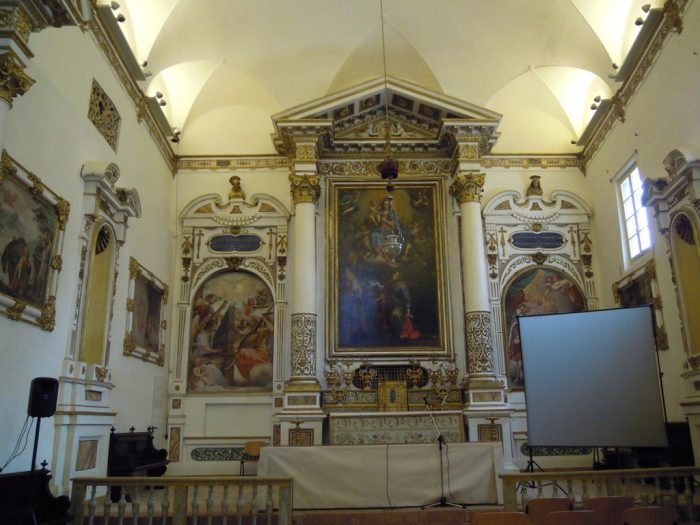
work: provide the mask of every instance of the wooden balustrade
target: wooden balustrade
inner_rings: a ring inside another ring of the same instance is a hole
[[[636,504],[673,506],[684,523],[696,523],[698,519],[698,510],[693,511],[695,505],[697,478],[700,473],[700,467],[676,467],[674,468],[654,468],[615,470],[598,470],[504,473],[500,475],[503,483],[504,510],[509,511],[525,510],[528,499],[539,497],[568,497],[574,508],[583,508],[589,497],[621,495],[632,498]]]
[[[74,525],[97,525],[115,523],[141,523],[152,525],[213,525],[292,525],[292,478],[267,477],[197,476],[175,477],[141,477],[77,478],[72,480],[71,509]],[[122,487],[120,500],[114,504],[108,496],[112,487]]]

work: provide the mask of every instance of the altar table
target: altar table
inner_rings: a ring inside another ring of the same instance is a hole
[[[262,448],[258,469],[258,476],[287,476],[293,478],[293,508],[298,509],[366,508],[421,506],[437,501],[441,497],[440,476],[440,460],[438,443],[426,444],[400,444],[349,446],[269,447]],[[497,477],[502,467],[502,443],[448,443],[443,449],[444,492],[449,501],[465,504],[497,504],[499,499]]]

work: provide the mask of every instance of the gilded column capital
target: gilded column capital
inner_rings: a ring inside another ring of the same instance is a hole
[[[15,32],[26,44],[28,41],[33,28],[32,21],[24,9],[20,9],[18,5],[3,5],[0,9],[0,30],[4,32]]]
[[[300,174],[294,173],[289,176],[291,187],[291,194],[295,204],[302,203],[316,203],[320,195],[321,190],[319,182],[320,182],[320,176],[313,174]]]
[[[466,202],[480,202],[485,181],[485,174],[481,173],[461,173],[455,176],[454,182],[450,185],[449,190],[450,195],[454,197],[460,205]]]
[[[30,77],[24,73],[24,67],[12,52],[6,52],[0,56],[0,99],[4,100],[11,105],[14,98],[22,95],[31,88],[35,81]]]

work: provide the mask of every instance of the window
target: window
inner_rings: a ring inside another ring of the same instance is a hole
[[[642,180],[637,167],[633,165],[631,169],[625,172],[618,181],[621,204],[623,228],[629,259],[634,259],[651,247],[651,239],[646,208],[642,206]]]

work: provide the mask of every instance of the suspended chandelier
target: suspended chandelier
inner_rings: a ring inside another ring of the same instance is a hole
[[[383,70],[385,87],[384,94],[384,115],[385,119],[384,132],[385,143],[384,148],[385,159],[376,168],[387,184],[386,189],[388,194],[385,200],[387,212],[394,227],[386,230],[382,238],[382,250],[386,257],[392,262],[402,253],[404,240],[394,204],[393,191],[393,180],[398,177],[399,169],[399,162],[391,156],[391,147],[390,142],[392,130],[390,121],[388,100],[389,96],[386,60],[386,49],[384,27],[383,0],[380,0],[380,13],[382,42]]]

